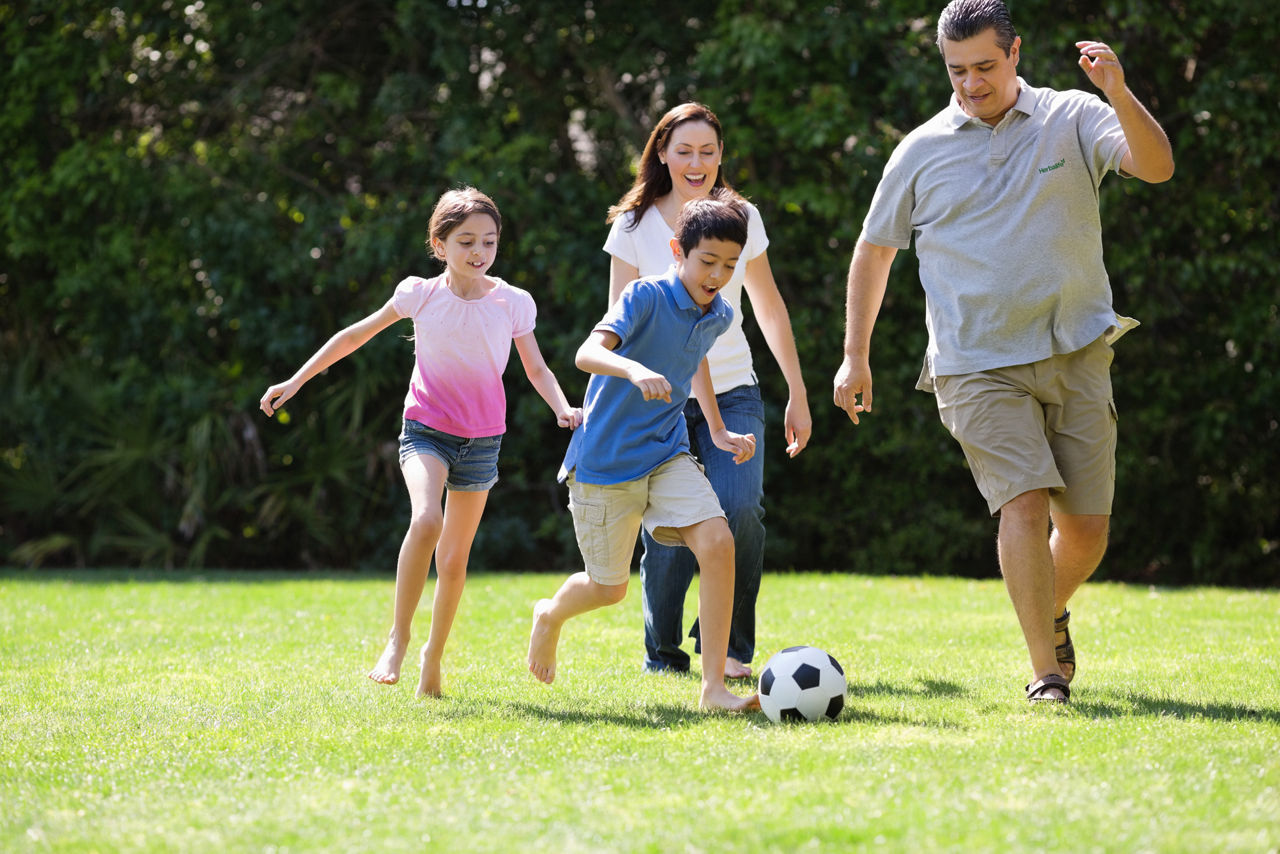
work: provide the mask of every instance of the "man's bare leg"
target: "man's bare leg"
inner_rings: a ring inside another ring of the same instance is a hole
[[[1054,566],[1049,544],[1049,506],[1047,490],[1040,489],[1024,493],[1005,504],[1001,509],[998,546],[1000,567],[1026,641],[1034,674],[1033,683],[1051,674],[1062,675],[1054,652]],[[1062,692],[1051,688],[1055,695],[1062,697]]]
[[[1054,612],[1055,618],[1062,615],[1075,592],[1098,567],[1106,551],[1110,516],[1103,515],[1082,515],[1052,514],[1053,528],[1049,543],[1054,565],[1055,597]],[[1074,674],[1074,665],[1061,663],[1064,677],[1071,678]],[[1065,642],[1066,632],[1057,632],[1054,639],[1055,646]]]

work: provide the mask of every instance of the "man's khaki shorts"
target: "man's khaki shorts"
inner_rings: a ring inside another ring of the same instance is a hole
[[[571,472],[568,478],[569,506],[586,571],[592,580],[605,585],[617,585],[628,582],[637,538],[641,525],[660,543],[671,546],[686,545],[678,529],[724,515],[718,500],[700,465],[688,453],[681,453],[638,480],[609,485],[579,483]]]
[[[1117,416],[1110,377],[1113,349],[1102,337],[1080,350],[1029,364],[968,374],[935,377],[935,393],[942,422],[962,446],[976,482],[993,516],[1009,501],[1027,491],[1048,488],[1053,511],[1067,514],[1110,515],[1114,493]]]

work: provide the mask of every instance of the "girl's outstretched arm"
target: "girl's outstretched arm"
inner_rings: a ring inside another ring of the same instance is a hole
[[[361,347],[374,336],[400,318],[390,299],[382,308],[333,335],[289,380],[270,386],[261,398],[260,407],[269,418],[277,411],[311,378]]]
[[[582,412],[580,408],[570,406],[554,374],[545,362],[533,332],[514,339],[524,370],[531,384],[556,415],[558,425],[573,430],[582,423]]]

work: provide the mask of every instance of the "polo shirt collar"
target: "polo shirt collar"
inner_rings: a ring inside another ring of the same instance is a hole
[[[1017,79],[1019,86],[1019,96],[1011,108],[1028,116],[1034,115],[1040,99],[1037,90],[1032,89],[1020,75]],[[944,114],[943,119],[946,124],[953,129],[957,129],[973,121],[980,121],[965,113],[958,103],[954,91],[950,97],[947,109]]]

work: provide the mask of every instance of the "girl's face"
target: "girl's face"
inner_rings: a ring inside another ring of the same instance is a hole
[[[499,234],[497,224],[490,215],[483,213],[473,213],[447,235],[443,240],[432,238],[432,246],[437,256],[444,260],[452,277],[465,279],[484,276],[496,258]]]
[[[714,128],[708,123],[701,121],[687,121],[677,127],[670,135],[667,146],[660,154],[660,158],[669,171],[674,192],[683,201],[708,195],[717,180],[723,149]]]

